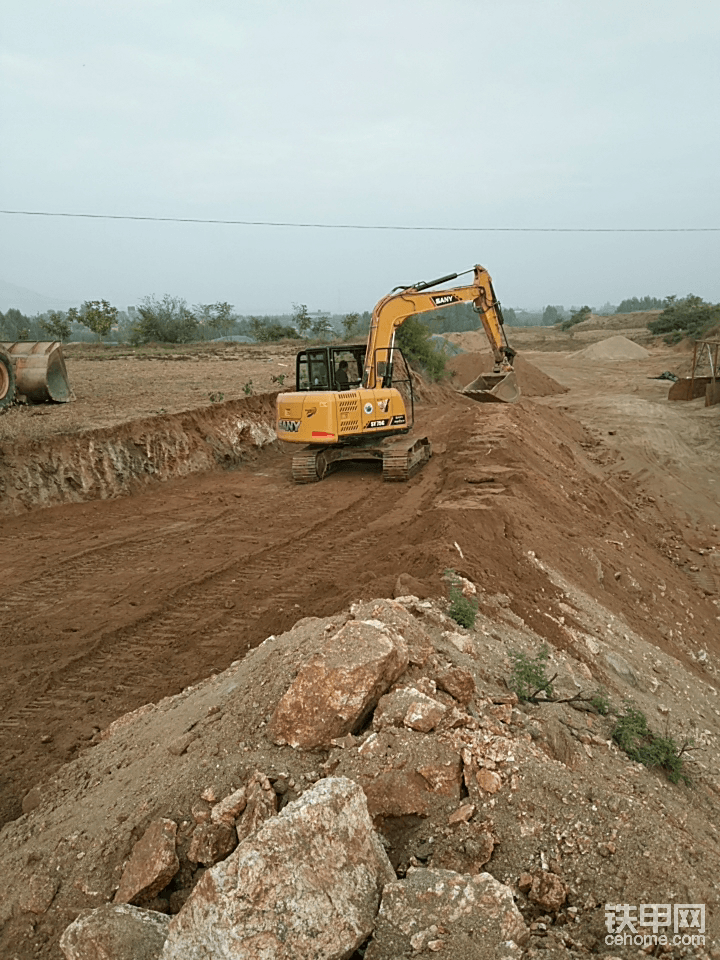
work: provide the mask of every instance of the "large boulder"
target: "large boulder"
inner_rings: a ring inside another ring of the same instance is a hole
[[[365,740],[357,750],[345,750],[340,758],[336,774],[350,777],[362,786],[365,792],[371,817],[399,817],[413,814],[426,816],[438,805],[452,809],[462,797],[462,766],[460,756],[452,746],[438,737],[430,736],[409,729],[388,727]]]
[[[143,836],[135,845],[130,858],[124,870],[114,899],[114,903],[130,903],[150,900],[158,893],[163,890],[178,871],[180,866],[176,851],[177,824],[172,820],[163,818],[150,824]]]
[[[63,933],[60,944],[66,960],[157,960],[161,954],[171,917],[125,904],[119,905],[106,904],[96,909],[83,912]]]
[[[344,778],[323,779],[245,840],[228,859],[207,871],[178,915],[172,921],[162,960],[268,960],[346,960],[369,935],[374,925],[382,889],[395,875],[371,823],[364,794],[356,784]]]
[[[358,730],[383,695],[408,666],[408,647],[402,636],[394,629],[377,620],[349,622],[327,641],[318,655],[303,667],[276,707],[270,723],[270,734],[276,741],[307,749],[330,745],[331,740]]]
[[[411,869],[405,879],[388,884],[383,891],[381,906],[372,940],[365,955],[365,960],[394,960],[426,951],[437,952],[446,957],[467,960],[491,960],[522,956],[520,945],[528,939],[528,931],[514,902],[512,891],[486,872],[473,877],[441,869]]]

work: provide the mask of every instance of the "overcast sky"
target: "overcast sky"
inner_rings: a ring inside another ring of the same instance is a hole
[[[9,0],[0,15],[0,207],[18,210],[344,224],[464,227],[719,227],[720,4],[713,0],[454,0],[202,0]],[[122,308],[151,293],[181,295],[191,303],[229,300],[240,313],[289,312],[294,302],[335,312],[368,309],[392,287],[482,264],[492,273],[499,298],[508,306],[617,302],[625,297],[692,293],[720,301],[720,233],[590,234],[373,231],[79,220],[1,215],[0,279],[67,300],[106,298]]]

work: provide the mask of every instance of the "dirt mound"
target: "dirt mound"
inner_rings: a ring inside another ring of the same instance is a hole
[[[4,828],[0,863],[5,879],[0,944],[3,957],[56,959],[58,937],[81,910],[128,899],[155,914],[180,915],[179,927],[188,922],[210,880],[225,875],[253,843],[266,842],[261,882],[246,885],[266,898],[274,862],[270,854],[275,818],[298,809],[287,805],[345,779],[360,787],[396,877],[413,879],[418,869],[455,871],[466,884],[483,872],[506,884],[531,932],[531,943],[553,958],[594,956],[606,933],[604,904],[638,903],[650,888],[662,903],[708,904],[707,937],[718,935],[713,896],[720,860],[715,823],[720,812],[715,779],[719,757],[713,689],[535,556],[525,565],[564,598],[550,604],[568,648],[548,650],[547,675],[553,677],[554,703],[522,703],[508,688],[512,650],[534,658],[543,638],[513,612],[511,597],[476,588],[481,610],[472,629],[462,629],[447,614],[446,603],[374,599],[327,618],[306,618],[281,635],[273,636],[219,675],[121,718],[96,738],[94,749],[36,788],[26,800],[24,817]],[[629,696],[657,730],[657,703],[679,723],[702,711],[702,763],[686,760],[686,771],[697,780],[693,792],[629,760],[611,741],[614,717],[600,715],[585,699],[602,683],[615,710]],[[321,828],[335,844],[352,844],[353,835],[327,815]],[[289,868],[307,861],[307,841],[284,851]],[[333,865],[347,876],[359,850],[336,856]],[[213,831],[227,835],[228,844],[198,848]],[[457,915],[438,931],[439,943],[453,937]],[[484,897],[472,904],[473,921],[489,906]],[[289,745],[299,729],[310,739],[297,749]],[[285,902],[268,912],[266,899],[254,909],[271,918]],[[702,854],[687,838],[703,836]]]
[[[517,356],[514,364],[522,395],[528,397],[541,397],[566,393],[567,389],[543,372],[532,363],[521,356]],[[487,351],[462,354],[447,360],[446,368],[452,372],[454,379],[458,386],[465,387],[484,371],[492,371],[492,355]]]
[[[617,335],[592,344],[577,353],[577,358],[605,361],[626,361],[644,359],[650,355],[648,350],[631,340],[621,335]]]

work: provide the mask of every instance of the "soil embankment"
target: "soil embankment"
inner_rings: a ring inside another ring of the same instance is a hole
[[[17,513],[40,506],[49,506],[57,503],[107,499],[132,493],[149,483],[181,477],[222,466],[234,466],[277,439],[274,429],[274,393],[215,404],[195,410],[136,420],[118,426],[4,443],[0,449],[0,513]]]

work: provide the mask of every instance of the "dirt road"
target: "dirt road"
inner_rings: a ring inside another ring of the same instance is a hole
[[[668,555],[693,548],[670,513],[646,499],[636,477],[614,469],[615,452],[557,406],[584,408],[583,388],[569,382],[570,394],[511,406],[479,405],[441,389],[419,412],[418,423],[434,442],[435,454],[428,467],[408,484],[385,484],[373,465],[346,465],[319,485],[297,486],[290,482],[288,454],[268,448],[249,466],[165,483],[131,498],[60,506],[3,521],[1,534],[0,634],[3,639],[0,812],[2,821],[19,816],[24,793],[91,742],[97,731],[124,712],[167,696],[227,665],[270,634],[282,632],[303,616],[324,616],[344,608],[352,599],[392,595],[399,575],[410,574],[435,593],[442,592],[442,571],[451,567],[494,595],[507,595],[510,609],[541,635],[563,645],[561,593],[528,558],[531,551],[618,610],[660,646],[692,665],[691,652],[703,648],[717,652],[717,607]],[[595,406],[593,416],[616,445],[622,438],[616,426],[626,410]],[[692,534],[720,546],[717,535],[695,526]]]

